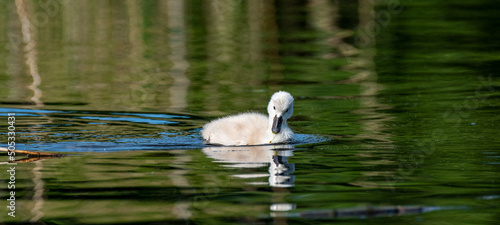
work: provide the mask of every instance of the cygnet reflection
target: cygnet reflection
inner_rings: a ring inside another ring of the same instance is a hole
[[[288,162],[289,157],[293,156],[293,145],[263,145],[259,146],[216,146],[206,147],[201,150],[209,157],[220,163],[224,163],[226,167],[245,168],[251,168],[268,167],[268,173],[237,174],[232,176],[247,179],[253,179],[263,177],[269,177],[268,182],[249,182],[249,184],[260,185],[267,184],[273,187],[290,187],[294,186],[294,181],[295,177],[293,173],[295,169],[295,165]]]

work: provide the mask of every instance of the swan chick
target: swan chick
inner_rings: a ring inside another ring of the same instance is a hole
[[[282,143],[289,142],[293,137],[293,132],[288,126],[286,122],[293,114],[293,108],[294,100],[291,94],[284,91],[280,91],[273,94],[267,107],[268,115],[250,112],[233,115],[214,120],[203,127],[202,134],[203,139],[207,144],[226,145],[256,145]]]

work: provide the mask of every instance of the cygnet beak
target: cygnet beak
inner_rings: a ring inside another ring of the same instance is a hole
[[[279,118],[276,114],[273,120],[272,131],[275,134],[279,133],[281,131],[281,127],[283,120],[282,116],[279,116]]]

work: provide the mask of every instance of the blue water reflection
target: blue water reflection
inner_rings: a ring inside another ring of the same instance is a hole
[[[92,117],[88,116],[86,117],[78,117],[76,118],[91,120],[111,121],[126,121],[135,123],[139,123],[158,124],[175,124],[179,122],[177,122],[162,120],[158,120],[142,118],[137,118],[117,117]],[[161,117],[156,117],[159,118]],[[95,123],[98,124],[100,123]]]
[[[163,114],[155,113],[128,113],[76,111],[59,111],[28,109],[6,108],[0,108],[0,112],[16,112],[17,124],[17,132],[20,137],[25,137],[17,143],[17,148],[32,151],[71,152],[105,152],[116,151],[149,150],[188,149],[205,148],[200,134],[201,128],[195,128],[193,123],[197,124],[201,121],[192,118],[188,115]],[[315,135],[297,134],[293,145],[315,143],[327,141],[328,138]],[[184,124],[187,129],[179,129],[179,124]],[[149,127],[142,127],[145,125],[152,125]],[[149,118],[161,118],[161,120]],[[268,146],[264,148],[272,148]],[[281,148],[276,146],[273,148]],[[211,147],[217,149],[219,147]]]

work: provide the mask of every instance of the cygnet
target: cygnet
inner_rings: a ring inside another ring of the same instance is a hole
[[[288,92],[280,91],[273,94],[267,108],[268,116],[257,113],[243,113],[225,117],[212,121],[204,126],[202,132],[202,137],[207,144],[222,145],[258,145],[290,142],[294,134],[288,126],[286,122],[293,114],[293,109],[294,99]]]

